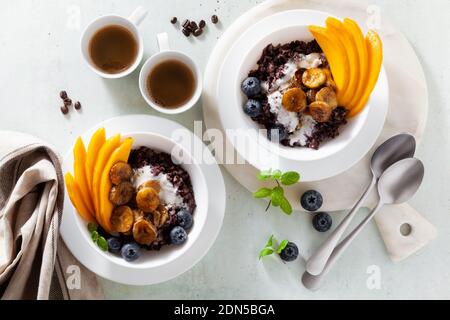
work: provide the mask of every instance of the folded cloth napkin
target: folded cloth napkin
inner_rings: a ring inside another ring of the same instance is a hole
[[[64,193],[64,186],[60,162],[58,157],[51,147],[34,137],[19,132],[0,131],[0,298],[5,299],[70,299],[103,298],[103,293],[94,274],[87,270],[73,257],[59,237],[59,226],[63,209]]]

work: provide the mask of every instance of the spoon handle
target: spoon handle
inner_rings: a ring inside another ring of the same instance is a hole
[[[306,264],[306,268],[307,272],[313,275],[317,275],[322,272],[326,264],[332,253],[345,231],[348,227],[354,217],[356,213],[371,191],[376,183],[376,179],[374,176],[372,180],[364,193],[355,205],[342,221],[339,225],[329,236],[322,244],[317,250],[308,260]]]
[[[302,279],[303,284],[309,289],[313,290],[318,289],[321,285],[325,277],[329,272],[350,244],[362,230],[367,224],[375,215],[384,204],[380,201],[377,205],[365,219],[347,236],[336,246],[329,258],[323,270],[320,274],[316,275],[311,274],[307,271],[303,274]]]

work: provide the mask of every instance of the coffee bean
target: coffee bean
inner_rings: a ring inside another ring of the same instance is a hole
[[[212,17],[211,15],[211,21],[213,24],[217,24],[219,20],[217,15],[213,15]]]
[[[63,98],[63,100],[67,98],[67,92],[63,90],[63,91],[60,92],[60,96],[62,100]]]
[[[196,29],[193,33],[194,36],[197,37],[199,36],[203,33],[203,29],[199,28],[200,29]]]
[[[69,112],[69,108],[65,105],[60,107],[61,112],[65,115]]]
[[[80,110],[81,108],[81,104],[78,100],[76,103],[75,101],[74,107],[76,110]]]
[[[199,23],[199,28],[203,28],[202,29],[206,26],[206,24],[205,20],[201,20]]]
[[[183,27],[182,32],[186,37],[189,37],[191,33],[191,31],[189,29],[185,28],[184,29]]]
[[[190,27],[192,31],[196,31],[194,30],[198,29],[198,26],[196,22],[195,21],[191,21],[190,23]]]
[[[183,22],[182,26],[185,28],[186,28],[190,25],[190,21],[187,19]]]
[[[175,24],[177,21],[177,17],[174,17],[169,21],[173,24]]]
[[[62,101],[64,101],[64,105],[67,106],[73,105],[72,104],[72,100],[70,98],[66,98]]]

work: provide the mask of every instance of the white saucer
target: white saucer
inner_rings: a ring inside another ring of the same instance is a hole
[[[357,134],[351,135],[343,134],[342,137],[349,136],[347,144],[334,153],[326,157],[314,159],[298,159],[294,160],[283,156],[275,156],[266,145],[273,144],[267,141],[257,142],[259,135],[255,126],[249,125],[248,120],[236,104],[237,78],[242,77],[240,68],[244,55],[257,45],[270,34],[277,30],[287,29],[300,25],[323,25],[325,21],[332,14],[311,10],[290,10],[274,14],[263,19],[249,28],[232,46],[222,65],[217,84],[218,108],[222,124],[226,130],[231,129],[235,131],[249,128],[253,129],[240,132],[241,136],[246,135],[246,143],[236,143],[236,139],[229,139],[238,154],[259,170],[275,168],[285,171],[293,170],[301,173],[301,178],[303,182],[317,181],[338,175],[350,168],[362,158],[373,146],[380,134],[385,122],[389,104],[389,91],[387,77],[383,68],[377,84],[372,94],[368,105],[365,110],[367,119]],[[278,41],[283,42],[295,40],[297,36],[288,34]],[[301,150],[297,152],[304,152],[314,153],[314,150]],[[336,140],[342,140],[340,136]],[[332,140],[326,143],[333,143]],[[266,153],[263,149],[269,150]],[[274,45],[279,43],[274,41]],[[341,130],[345,130],[344,126]]]
[[[104,254],[100,254],[91,244],[86,241],[77,224],[76,213],[67,195],[65,200],[64,209],[60,230],[62,238],[74,256],[84,265],[93,272],[102,277],[120,283],[132,285],[148,285],[167,281],[185,272],[195,265],[205,255],[212,245],[220,231],[224,215],[226,200],[225,187],[221,172],[213,156],[206,148],[202,141],[187,129],[172,121],[154,116],[140,115],[129,115],[113,118],[99,124],[82,135],[83,141],[88,141],[97,128],[104,127],[108,136],[118,132],[124,135],[133,132],[150,132],[170,138],[176,130],[183,130],[182,133],[190,136],[177,142],[188,151],[197,150],[197,152],[191,152],[192,157],[197,161],[204,175],[208,189],[208,212],[204,226],[201,230],[198,238],[186,252],[178,258],[163,265],[155,266],[150,269],[144,268],[138,268],[130,265],[113,263]],[[71,150],[66,156],[63,163],[63,171],[72,170],[73,158]]]

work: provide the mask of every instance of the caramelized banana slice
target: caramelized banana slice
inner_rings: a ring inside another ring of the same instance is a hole
[[[113,231],[123,233],[130,231],[133,225],[134,220],[134,216],[133,211],[130,207],[126,206],[119,206],[113,210],[110,221],[113,229]]]
[[[323,69],[324,73],[325,72],[327,79],[325,83],[325,86],[332,88],[335,91],[337,91],[337,87],[335,82],[332,76],[332,74],[330,70],[328,69]]]
[[[147,188],[152,188],[159,193],[161,189],[161,188],[160,184],[158,180],[150,180],[143,183],[138,187],[138,191],[144,188],[149,187]]]
[[[328,87],[323,87],[316,95],[316,101],[320,101],[325,102],[333,109],[337,107],[338,105],[337,96],[335,92],[332,88]]]
[[[161,214],[158,210],[156,210],[151,213],[152,217],[152,221],[155,226],[158,227],[160,226]]]
[[[130,182],[123,182],[118,185],[112,187],[110,191],[109,198],[110,201],[115,205],[120,206],[125,204],[129,202],[132,198],[135,190],[133,186]]]
[[[314,89],[311,89],[306,92],[307,103],[310,104],[316,100],[316,95],[318,91]]]
[[[318,88],[325,84],[327,79],[326,72],[325,74],[324,69],[316,68],[306,69],[302,76],[302,81],[305,86],[309,88],[314,89]]]
[[[304,92],[299,88],[292,88],[284,92],[284,93],[282,97],[282,104],[284,108],[288,111],[293,112],[302,112],[306,107],[307,106],[306,101],[306,96]]]
[[[110,174],[110,178],[111,182],[113,185],[117,185],[121,183],[126,181],[130,181],[131,178],[133,173],[132,169],[130,165],[124,162],[119,162],[115,164],[111,167]]]
[[[140,244],[147,245],[149,245],[156,240],[157,236],[157,231],[154,225],[150,222],[144,219],[139,219],[141,220],[136,221],[133,226],[133,236],[136,242]]]
[[[159,205],[157,210],[160,214],[160,218],[158,226],[159,227],[163,226],[169,218],[169,213],[167,209],[164,205]]]
[[[155,210],[158,206],[160,202],[158,192],[156,192],[154,188],[145,187],[147,188],[143,188],[137,193],[136,200],[138,208],[145,212],[151,212]]]
[[[329,121],[330,117],[331,117],[332,109],[326,102],[320,101],[316,101],[309,105],[310,113],[312,117],[312,118],[318,122],[325,122]]]

